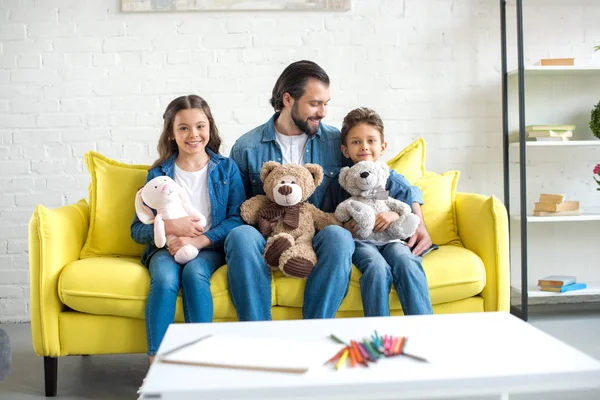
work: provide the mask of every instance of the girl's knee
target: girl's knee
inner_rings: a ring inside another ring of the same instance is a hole
[[[209,268],[202,260],[196,259],[187,264],[183,269],[182,274],[182,282],[193,282],[197,280],[201,280],[206,282],[210,282],[210,275]]]
[[[151,289],[166,290],[175,291],[179,291],[180,283],[179,275],[172,273],[159,273],[151,276],[151,281],[150,283]]]
[[[228,241],[229,242],[247,241],[262,238],[261,234],[257,229],[252,226],[248,225],[243,225],[235,228],[231,230],[228,234],[226,238],[226,245]]]

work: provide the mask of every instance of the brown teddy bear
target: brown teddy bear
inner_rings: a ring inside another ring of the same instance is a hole
[[[291,164],[282,165],[277,162],[269,161],[263,165],[260,176],[266,195],[258,195],[245,201],[241,206],[241,216],[245,222],[257,226],[263,236],[267,238],[264,255],[267,264],[272,268],[281,270],[285,275],[300,278],[307,278],[318,261],[312,245],[312,241],[316,230],[320,230],[329,225],[340,225],[334,215],[326,213],[318,209],[313,205],[306,202],[323,180],[323,169],[317,164],[306,164],[302,166]]]

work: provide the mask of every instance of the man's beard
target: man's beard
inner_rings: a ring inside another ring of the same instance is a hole
[[[315,128],[311,127],[307,121],[302,119],[299,115],[298,111],[297,102],[293,106],[291,112],[291,117],[294,123],[298,128],[301,132],[305,133],[309,136],[314,136],[317,132],[320,126],[320,122]]]

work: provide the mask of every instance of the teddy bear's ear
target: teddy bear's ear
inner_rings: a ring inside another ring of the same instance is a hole
[[[322,183],[323,179],[323,171],[321,166],[316,164],[305,164],[304,167],[312,174],[315,188],[319,186]]]
[[[272,170],[281,165],[280,163],[273,161],[269,161],[265,163],[264,163],[261,169],[260,176],[261,181],[264,183],[269,174],[273,171]]]
[[[346,187],[346,181],[345,183],[346,176],[347,176],[350,169],[350,167],[344,167],[340,170],[339,177],[339,182],[342,187]]]
[[[145,205],[142,198],[142,194],[143,188],[140,188],[136,194],[135,201],[135,207],[136,213],[141,222],[145,224],[152,224],[155,217],[152,211],[149,207]]]
[[[389,167],[386,163],[382,161],[378,161],[377,163],[377,167],[381,170],[383,174],[382,176],[385,177],[386,181],[389,176]]]

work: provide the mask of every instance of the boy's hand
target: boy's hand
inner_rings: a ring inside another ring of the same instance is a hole
[[[354,219],[350,219],[350,220],[344,223],[343,222],[343,227],[352,233],[353,238],[356,238],[356,233],[359,229],[359,228]]]
[[[427,230],[424,223],[421,223],[414,234],[407,243],[407,246],[412,249],[412,253],[419,256],[425,251],[431,247],[432,243],[431,239]]]
[[[196,217],[185,217],[174,219],[164,221],[165,225],[165,232],[167,235],[171,234],[180,237],[196,237],[202,235],[204,232],[204,228],[199,223],[200,219]]]
[[[375,226],[374,224],[373,232],[380,232],[384,231],[394,222],[400,218],[400,216],[397,212],[389,211],[387,212],[383,212],[376,215]]]

